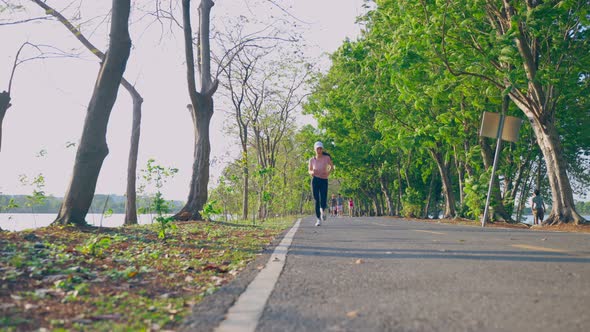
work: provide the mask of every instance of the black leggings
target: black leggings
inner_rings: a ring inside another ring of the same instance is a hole
[[[312,189],[313,197],[315,201],[315,208],[316,216],[319,220],[321,214],[320,208],[326,210],[327,204],[328,180],[319,178],[314,176],[312,179],[311,184]]]

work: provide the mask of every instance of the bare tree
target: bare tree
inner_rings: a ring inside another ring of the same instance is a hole
[[[1,92],[0,93],[0,150],[1,152],[2,136],[2,128],[3,120],[8,109],[11,105],[10,102],[11,98],[10,95],[10,91],[3,91]]]
[[[265,67],[264,76],[258,84],[249,85],[247,97],[249,105],[255,115],[255,119],[252,123],[252,133],[257,153],[258,164],[261,170],[261,186],[259,190],[259,218],[265,219],[268,212],[267,208],[269,203],[264,197],[267,185],[272,176],[272,170],[276,169],[276,161],[280,145],[289,129],[293,124],[295,111],[301,104],[306,96],[303,90],[304,85],[311,73],[311,66],[306,64],[298,67],[288,63],[289,59],[283,56],[280,61]]]
[[[211,74],[210,27],[210,12],[214,4],[213,0],[201,0],[199,4],[199,28],[196,42],[198,51],[196,62],[194,57],[193,44],[193,36],[191,22],[191,0],[182,0],[185,52],[187,71],[187,85],[192,107],[195,139],[194,160],[189,192],[186,204],[174,217],[178,220],[202,220],[200,212],[207,200],[208,192],[210,153],[210,141],[209,128],[214,109],[213,96],[217,89],[218,83],[217,79],[212,79]],[[199,76],[199,91],[197,87],[195,71],[196,64]]]
[[[223,88],[222,92],[229,99],[233,109],[233,115],[238,133],[242,154],[240,160],[240,165],[242,169],[243,190],[242,195],[242,219],[246,220],[248,216],[249,202],[249,182],[250,178],[249,167],[249,133],[252,123],[257,121],[257,113],[253,111],[248,102],[249,86],[259,84],[255,76],[257,72],[263,72],[260,68],[266,66],[261,60],[273,52],[281,42],[293,42],[296,38],[285,36],[284,32],[270,25],[251,33],[246,33],[247,25],[251,22],[248,18],[241,16],[234,21],[230,21],[226,26],[226,32],[218,34],[216,39],[222,49],[223,57],[214,59],[218,65],[218,72],[224,79],[221,84]],[[262,102],[263,98],[259,98],[253,103]]]
[[[224,77],[227,83],[223,84],[224,88],[228,91],[233,108],[234,116],[240,140],[241,152],[240,164],[243,173],[242,212],[242,219],[247,221],[248,215],[249,176],[248,159],[248,133],[251,121],[249,114],[245,105],[245,97],[247,84],[252,76],[257,58],[252,59],[244,55],[245,61],[239,61],[234,65],[233,63],[223,70]]]
[[[142,108],[143,98],[131,83],[129,83],[125,78],[121,78],[121,84],[128,92],[132,99],[133,110],[132,129],[131,133],[130,148],[128,159],[127,182],[126,194],[125,225],[137,224],[136,189],[137,156],[138,156]],[[41,0],[30,0],[45,10],[46,13],[56,18],[89,50],[94,54],[103,62],[105,58],[105,54],[89,41],[80,30],[76,28],[73,24],[58,11],[51,7]]]
[[[88,108],[81,138],[75,160],[72,177],[56,220],[52,224],[71,224],[81,226],[86,224],[85,219],[93,198],[99,173],[103,162],[108,153],[108,147],[106,141],[106,131],[111,111],[116,99],[119,87],[127,62],[130,53],[131,43],[128,26],[130,11],[130,0],[112,0],[112,8],[109,47],[102,63]]]
[[[16,54],[8,84],[8,90],[2,91],[0,94],[0,150],[1,152],[2,140],[2,126],[4,118],[8,109],[12,106],[11,101],[11,96],[12,86],[17,67],[24,63],[32,60],[72,56],[56,49],[54,47],[46,45],[36,45],[29,42],[24,42],[19,48]],[[26,57],[21,59],[21,53],[25,46],[29,46],[37,50],[39,54],[31,57]],[[49,51],[43,50],[47,48],[52,49]]]

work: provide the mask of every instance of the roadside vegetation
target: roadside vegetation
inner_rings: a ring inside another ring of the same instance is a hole
[[[156,224],[115,228],[96,228],[50,227],[20,232],[0,232],[0,329],[4,331],[27,331],[45,328],[54,331],[64,330],[117,331],[175,329],[190,312],[192,306],[230,281],[252,260],[279,235],[293,223],[293,218],[267,220],[254,226],[250,223],[194,222],[177,222],[175,228],[167,231],[165,239],[159,238],[160,226]]]

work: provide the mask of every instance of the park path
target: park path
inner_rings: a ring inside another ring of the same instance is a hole
[[[590,330],[590,316],[586,314],[590,304],[590,234],[565,233],[463,226],[410,221],[392,218],[333,218],[316,228],[312,218],[304,218],[294,235],[286,256],[286,260],[276,284],[268,285],[272,291],[251,330],[262,331],[584,331]]]

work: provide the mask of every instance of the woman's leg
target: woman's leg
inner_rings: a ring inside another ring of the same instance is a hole
[[[321,181],[319,181],[320,204],[322,209],[324,210],[324,213],[326,213],[325,209],[327,208],[327,204],[328,184],[328,180],[326,179],[317,179]]]
[[[312,192],[313,197],[315,202],[315,210],[317,219],[320,219],[321,215],[320,206],[320,186],[318,182],[319,178],[313,177],[311,182]]]

